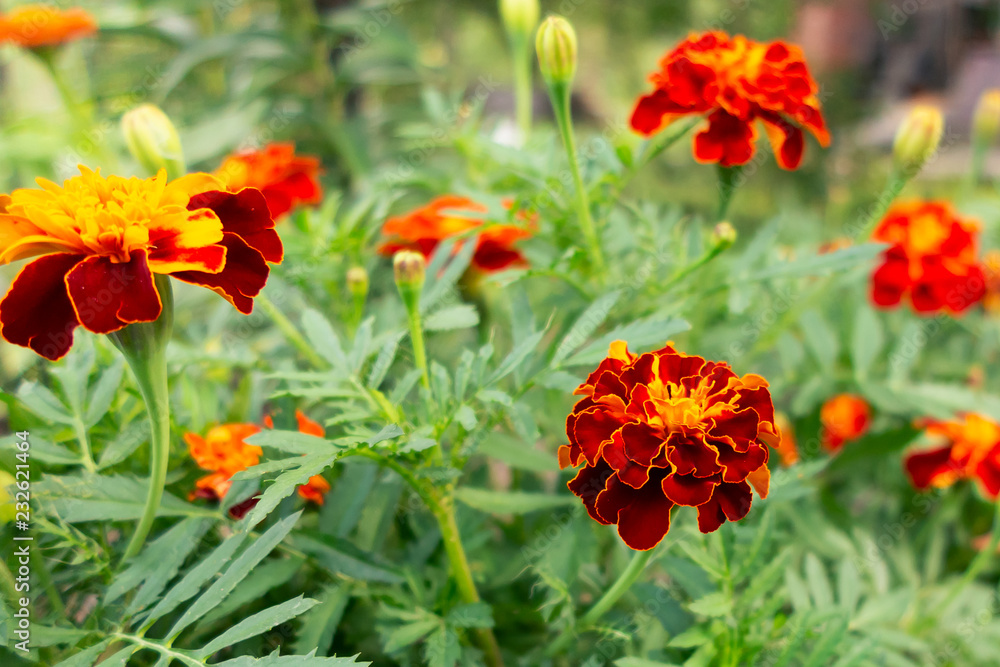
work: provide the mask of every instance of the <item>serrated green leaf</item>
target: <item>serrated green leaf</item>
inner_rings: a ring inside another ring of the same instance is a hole
[[[313,309],[307,309],[303,312],[301,320],[303,330],[307,339],[315,351],[327,361],[336,369],[346,373],[349,369],[348,361],[339,337],[330,323],[322,314]]]
[[[359,581],[368,581],[388,583],[401,583],[405,578],[390,566],[383,564],[378,556],[359,548],[345,539],[319,533],[296,534],[292,540],[296,548],[316,558],[328,570]]]
[[[461,304],[443,308],[426,317],[424,321],[424,329],[428,331],[443,331],[476,327],[479,323],[479,315],[475,307],[467,304]]]
[[[73,425],[74,417],[64,404],[47,387],[35,382],[29,381],[23,383],[18,390],[16,396],[21,403],[30,411],[47,421],[65,425]]]
[[[316,600],[304,598],[301,595],[293,599],[264,610],[244,619],[214,639],[197,651],[196,655],[203,659],[228,646],[263,633],[309,610],[317,604]]]
[[[714,592],[690,603],[688,607],[691,612],[704,616],[713,617],[724,617],[732,614],[733,604],[733,600],[729,595],[723,592]]]
[[[483,602],[458,605],[450,610],[445,619],[447,624],[452,626],[462,628],[488,628],[494,626],[494,622],[491,609],[489,605]]]
[[[855,376],[859,381],[863,381],[868,377],[872,364],[881,351],[884,344],[884,336],[881,321],[875,311],[871,308],[863,306],[856,311],[853,333],[851,352]]]
[[[324,588],[324,592],[320,597],[320,603],[300,617],[302,624],[295,640],[297,650],[302,651],[313,649],[323,656],[331,644],[344,612],[350,599],[350,587],[346,585],[329,585]]]
[[[532,354],[545,334],[544,330],[535,333],[524,340],[510,352],[497,369],[484,384],[489,385],[495,384],[515,370],[521,364]]]
[[[304,455],[311,454],[333,454],[339,449],[327,439],[297,431],[265,429],[255,434],[246,439],[247,444],[276,449],[287,453]]]
[[[236,612],[244,605],[260,601],[268,591],[283,585],[302,570],[303,562],[302,558],[293,557],[289,558],[275,558],[261,563],[254,571],[254,575],[242,581],[226,599],[202,619],[202,625],[210,625],[214,622]]]
[[[109,410],[116,394],[121,385],[124,371],[124,362],[123,358],[118,358],[111,366],[103,370],[99,379],[90,390],[88,403],[84,419],[85,426],[90,427],[96,424]]]
[[[457,634],[448,627],[441,627],[427,637],[424,646],[424,654],[428,667],[454,667],[461,656],[461,649]]]
[[[269,485],[265,487],[257,503],[246,519],[248,525],[253,526],[262,520],[286,497],[294,493],[298,486],[306,483],[312,476],[320,474],[326,469],[340,456],[339,454],[329,455],[316,453],[302,456],[300,464],[297,468],[292,468],[282,473]]]
[[[401,626],[393,630],[386,638],[384,649],[387,653],[393,653],[401,650],[421,640],[432,632],[442,627],[442,620],[435,618],[430,618]]]
[[[614,290],[595,300],[576,321],[561,341],[551,361],[551,366],[556,367],[584,344],[587,340],[605,320],[620,298],[622,293],[620,290]]]
[[[512,491],[508,492],[461,487],[455,490],[456,499],[475,509],[493,514],[520,514],[563,507],[574,506],[580,501],[574,496]]]
[[[92,667],[103,652],[111,642],[111,639],[106,639],[101,642],[82,651],[56,664],[52,667]]]
[[[128,477],[82,473],[78,475],[58,476],[48,475],[34,486],[40,510],[50,516],[56,516],[68,523],[92,521],[124,521],[135,520],[141,517],[145,509],[146,481]],[[157,516],[194,516],[213,517],[218,515],[214,512],[185,502],[168,493],[164,493]]]

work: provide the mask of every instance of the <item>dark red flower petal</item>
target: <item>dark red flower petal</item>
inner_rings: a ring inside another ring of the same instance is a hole
[[[963,468],[951,460],[951,445],[926,451],[911,453],[904,459],[904,466],[914,486],[919,490],[925,490],[934,485],[935,481],[943,477],[951,477],[962,472]]]
[[[694,149],[695,160],[704,163],[717,163],[726,168],[746,164],[752,158],[757,132],[752,122],[740,119],[722,110],[718,110],[710,115],[707,127],[699,131],[695,136]]]
[[[690,475],[669,474],[662,480],[662,489],[666,497],[675,504],[692,507],[701,505],[709,501],[717,485],[720,480],[715,476],[707,478],[700,478]]]
[[[274,222],[263,194],[254,188],[245,188],[236,193],[217,191],[211,191],[192,196],[188,206],[189,211],[204,208],[212,209],[223,223],[223,232],[237,235],[250,247],[258,251],[267,262],[272,264],[281,263],[283,256],[283,248],[280,238],[274,230]],[[227,256],[227,267],[230,260]]]
[[[60,253],[43,256],[24,266],[11,285],[0,306],[0,322],[3,338],[11,343],[30,348],[40,355],[52,361],[60,359],[70,350],[73,340],[73,331],[79,323],[65,284],[65,277],[84,257],[74,254]]]
[[[610,442],[612,434],[626,422],[624,415],[615,414],[601,406],[596,406],[574,415],[572,427],[569,432],[571,436],[571,444],[576,443],[581,449],[590,465],[596,464],[605,443]]]
[[[654,548],[668,533],[670,526],[670,513],[675,504],[664,496],[660,480],[653,478],[640,490],[631,490],[631,501],[618,512],[618,533],[627,546],[635,550],[648,550]]]
[[[132,250],[129,262],[114,263],[106,256],[90,256],[77,264],[66,276],[66,285],[80,324],[89,331],[100,334],[107,334],[121,329],[130,323],[155,321],[163,309],[148,263],[146,249]]]
[[[205,286],[223,296],[242,313],[247,314],[251,313],[253,308],[253,299],[263,288],[266,284],[270,269],[262,254],[251,247],[240,237],[234,234],[226,233],[221,244],[227,249],[226,264],[222,271],[216,274],[191,271],[178,272],[170,275],[185,282]]]
[[[596,466],[586,466],[579,471],[574,479],[568,482],[567,486],[572,493],[581,498],[588,513],[592,518],[603,524],[612,523],[603,519],[596,511],[596,504],[600,493],[604,491],[608,482],[615,474],[613,470],[601,460]]]

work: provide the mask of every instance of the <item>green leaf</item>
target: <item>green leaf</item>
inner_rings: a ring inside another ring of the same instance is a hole
[[[307,599],[300,596],[281,604],[271,607],[244,619],[228,630],[215,638],[202,648],[196,652],[197,656],[204,659],[224,648],[263,633],[309,610],[317,604],[317,600]]]
[[[102,451],[98,463],[98,469],[102,470],[115,465],[125,460],[141,445],[150,440],[150,428],[148,420],[143,418],[131,423],[122,430]]]
[[[264,562],[255,569],[254,576],[245,580],[219,605],[203,618],[201,625],[208,625],[238,611],[242,606],[262,600],[267,592],[284,584],[292,579],[296,574],[302,570],[303,560],[297,557],[275,558]]]
[[[91,389],[86,412],[84,416],[84,422],[87,428],[97,424],[108,411],[121,385],[124,371],[124,360],[119,356],[112,365],[103,371],[100,378]]]
[[[387,424],[376,434],[371,437],[366,441],[369,446],[374,446],[386,441],[392,439],[402,436],[404,433],[403,429],[397,424]]]
[[[301,515],[299,511],[274,524],[262,535],[250,544],[231,564],[226,570],[186,611],[169,632],[168,637],[173,638],[224,600],[235,588],[287,535],[294,526]]]
[[[424,329],[428,331],[441,331],[470,328],[479,324],[479,314],[473,305],[461,304],[440,309],[424,319]]]
[[[322,655],[332,643],[335,634],[351,596],[349,585],[329,585],[324,588],[324,592],[320,595],[321,601],[317,606],[302,615],[302,624],[295,640],[296,649],[300,651],[315,649]]]
[[[805,343],[821,366],[827,371],[832,371],[839,353],[839,341],[827,320],[817,310],[807,310],[800,318],[800,323],[805,339]]]
[[[494,621],[492,615],[492,611],[489,605],[483,602],[474,603],[459,605],[450,610],[446,617],[446,623],[454,627],[465,628],[489,628],[494,626]]]
[[[111,639],[106,639],[101,642],[82,651],[54,665],[53,667],[91,667],[111,642]]]
[[[521,365],[536,348],[545,334],[544,330],[536,333],[528,337],[512,350],[496,370],[490,377],[485,384],[490,385],[494,384],[508,375]]]
[[[343,372],[347,372],[349,368],[348,361],[339,337],[330,323],[322,314],[313,309],[307,309],[302,314],[301,323],[306,337],[313,349],[336,369]]]
[[[471,432],[476,427],[478,422],[475,411],[469,405],[461,405],[455,413],[455,418],[464,429]]]
[[[381,563],[381,559],[375,554],[360,549],[347,540],[330,535],[319,533],[296,534],[292,540],[293,545],[302,552],[312,555],[328,570],[359,581],[367,581],[387,583],[400,583],[405,580],[402,574],[387,565]]]
[[[383,382],[392,364],[396,357],[400,342],[406,333],[398,332],[388,338],[384,344],[370,370],[367,382],[367,386],[373,389],[377,389]]]
[[[53,465],[79,465],[83,459],[76,453],[71,451],[63,445],[57,444],[32,434],[30,438],[31,447],[30,456],[34,459]],[[5,448],[19,441],[14,434],[0,438],[0,448]]]
[[[388,653],[393,653],[401,650],[419,641],[435,630],[442,628],[442,623],[440,619],[436,618],[430,618],[401,626],[393,630],[387,637],[384,646],[384,650]]]
[[[474,238],[468,238],[462,239],[462,248],[456,253],[451,252],[455,244],[459,240],[454,237],[446,240],[437,248],[431,261],[426,270],[426,281],[422,291],[420,302],[420,313],[429,313],[445,295],[455,286],[470,264],[476,248],[478,239]]]
[[[723,617],[728,616],[732,613],[733,605],[733,600],[727,593],[721,592],[714,592],[690,603],[689,608],[691,612],[704,616],[713,617]]]
[[[236,658],[213,664],[212,667],[340,667],[357,666],[366,667],[372,663],[366,662],[357,662],[357,656],[349,658],[343,657],[321,657],[315,656],[315,650],[306,656],[279,656],[277,652],[262,658],[256,658],[245,656]]]
[[[273,430],[269,429],[261,431],[246,439],[247,444],[276,449],[283,452],[302,455],[315,454],[324,454],[328,455],[337,452],[338,448],[325,438],[290,430]]]
[[[132,615],[151,605],[157,600],[169,581],[173,579],[186,559],[199,545],[202,537],[210,525],[206,519],[186,519],[159,538],[156,542],[170,538],[165,544],[142,563],[143,567],[148,568],[149,572],[126,611],[126,615]],[[176,530],[180,527],[185,527],[185,530]],[[114,581],[119,582],[120,577]]]
[[[580,501],[574,496],[512,491],[508,492],[461,487],[455,490],[456,497],[465,504],[476,509],[493,514],[520,514],[563,507],[575,506]]]
[[[57,517],[68,523],[95,521],[129,521],[139,519],[144,512],[147,481],[129,477],[83,473],[78,475],[60,476],[47,476],[34,487],[40,510],[47,515]],[[218,513],[185,502],[165,492],[156,516],[194,516],[215,517]]]
[[[163,564],[168,573],[172,570],[175,574],[187,555],[197,545],[197,541],[207,528],[207,523],[202,519],[189,518],[175,525],[154,541],[147,545],[139,555],[132,560],[130,566],[118,574],[105,593],[105,604],[111,604],[125,594],[152,578],[157,582],[162,576],[158,569]],[[160,590],[167,582],[163,580]]]
[[[298,486],[304,484],[313,476],[319,474],[329,467],[340,455],[309,454],[301,457],[299,466],[288,470],[279,475],[270,485],[265,488],[257,503],[246,520],[248,525],[253,526],[262,520],[286,497],[294,493]]]
[[[22,384],[16,394],[19,401],[30,411],[47,421],[65,425],[73,425],[75,418],[62,402],[47,387],[35,382],[29,381]]]
[[[814,606],[820,610],[830,609],[834,604],[833,594],[826,571],[819,559],[813,552],[805,555],[805,572]]]
[[[862,593],[862,585],[857,566],[850,558],[846,557],[838,563],[838,575],[837,579],[838,589],[838,603],[847,613],[852,614],[856,609]]]
[[[561,341],[551,361],[551,366],[557,366],[583,345],[587,340],[605,320],[620,298],[622,294],[621,290],[613,290],[594,301],[576,321]]]
[[[851,349],[854,372],[859,382],[868,377],[871,366],[881,351],[884,344],[884,335],[880,319],[873,309],[862,305],[856,312]]]
[[[424,645],[424,653],[428,667],[453,667],[461,657],[461,649],[457,634],[448,627],[440,627],[427,638]]]
[[[691,327],[687,322],[679,318],[670,317],[663,319],[656,318],[638,321],[618,327],[587,346],[582,350],[563,362],[563,366],[595,365],[606,357],[611,343],[616,340],[623,340],[628,342],[631,352],[652,345],[662,346],[673,335],[687,330]]]
[[[514,468],[536,472],[556,472],[560,470],[557,457],[553,452],[546,452],[531,447],[525,446],[521,440],[500,432],[493,432],[479,446],[479,452],[504,463]]]
[[[867,243],[828,253],[813,255],[800,258],[757,271],[751,277],[746,279],[756,281],[778,277],[799,277],[823,275],[829,273],[842,272],[852,268],[870,263],[873,259],[882,253],[887,245],[876,243]]]

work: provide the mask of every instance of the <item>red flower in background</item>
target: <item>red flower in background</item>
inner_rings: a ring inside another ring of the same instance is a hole
[[[791,422],[785,414],[781,412],[775,412],[775,418],[774,422],[779,438],[778,443],[774,445],[782,464],[787,467],[793,465],[799,461],[800,457],[793,427]]]
[[[162,302],[154,280],[156,274],[169,275],[188,283],[203,285],[223,296],[242,313],[251,313],[254,298],[269,279],[269,264],[282,262],[283,249],[262,194],[251,187],[230,194],[214,176],[194,173],[168,183],[165,171],[150,179],[107,177],[81,166],[81,175],[66,180],[62,186],[44,179],[36,180],[42,189],[21,189],[0,197],[0,264],[38,256],[21,270],[0,304],[0,332],[6,341],[30,348],[50,360],[58,360],[71,349],[74,331],[79,325],[96,334],[110,334],[132,323],[156,321],[162,310]]]
[[[485,224],[482,215],[488,212],[488,208],[465,197],[448,195],[435,199],[425,206],[398,217],[389,218],[383,226],[382,233],[386,240],[379,248],[379,253],[389,257],[401,250],[410,250],[419,252],[429,259],[440,243],[449,238],[482,227],[476,249],[472,259],[472,265],[483,272],[492,272],[514,267],[526,266],[527,262],[523,256],[515,247],[516,242],[531,236],[530,230],[521,226],[505,224]],[[461,241],[455,244],[456,252],[461,246]],[[518,213],[518,217],[526,218],[526,214]]]
[[[919,490],[947,487],[962,479],[977,479],[987,497],[995,501],[1000,494],[1000,424],[982,415],[970,413],[955,421],[943,421],[929,420],[924,423],[927,435],[946,440],[946,445],[933,449],[911,453],[904,459],[904,466],[914,486]]]
[[[675,505],[697,507],[699,529],[705,533],[718,529],[723,522],[741,520],[749,511],[752,500],[750,484],[766,497],[769,479],[767,443],[777,443],[773,406],[766,380],[752,373],[739,378],[727,365],[680,353],[668,345],[661,350],[636,356],[629,352],[625,342],[617,341],[610,345],[609,355],[575,392],[583,396],[567,419],[568,444],[559,448],[560,467],[585,465],[567,487],[582,500],[591,517],[603,524],[616,524],[622,540],[634,550],[651,550],[669,531],[671,511]]]
[[[818,87],[809,72],[800,48],[781,41],[760,44],[741,35],[732,37],[721,31],[692,34],[661,60],[660,70],[649,77],[656,90],[639,99],[631,117],[631,127],[644,136],[651,136],[685,115],[707,116],[707,123],[694,138],[694,156],[697,161],[729,167],[747,163],[754,154],[758,133],[756,121],[761,121],[771,143],[779,166],[785,169],[796,169],[801,162],[805,142],[802,128],[809,130],[824,147],[830,142],[818,97]]]
[[[836,452],[845,444],[861,437],[867,432],[871,419],[871,412],[868,403],[861,397],[850,394],[840,394],[826,401],[821,408],[820,417],[822,428],[822,442],[827,451]]]
[[[317,157],[295,155],[294,143],[272,143],[259,150],[239,152],[226,158],[215,174],[231,191],[247,187],[257,188],[263,193],[272,216],[277,219],[301,204],[316,204],[322,200],[322,190],[318,180],[321,165]]]
[[[0,16],[0,42],[11,42],[26,48],[35,48],[56,46],[94,33],[98,27],[93,17],[81,8],[75,7],[63,10],[51,5],[33,4],[18,7]]]
[[[944,311],[954,314],[962,312],[983,298],[985,291],[985,278],[978,257],[978,224],[960,217],[947,201],[913,201],[895,205],[873,232],[872,240],[890,244],[883,257],[883,263],[873,273],[871,281],[871,298],[878,307],[895,307],[907,298],[917,313]]]

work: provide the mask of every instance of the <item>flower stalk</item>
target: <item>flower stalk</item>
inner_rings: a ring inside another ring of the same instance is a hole
[[[393,262],[395,282],[407,312],[412,347],[416,366],[421,372],[421,379],[424,387],[430,391],[430,382],[420,310],[420,296],[425,281],[426,261],[421,253],[405,250],[395,254]]]
[[[168,465],[170,445],[170,413],[168,379],[166,361],[166,349],[173,327],[173,312],[172,293],[168,275],[155,275],[156,287],[162,301],[162,313],[154,322],[136,323],[109,335],[110,339],[123,354],[135,378],[146,407],[151,429],[150,477],[144,511],[123,556],[123,561],[133,557],[141,551],[157,514],[164,490]]]

